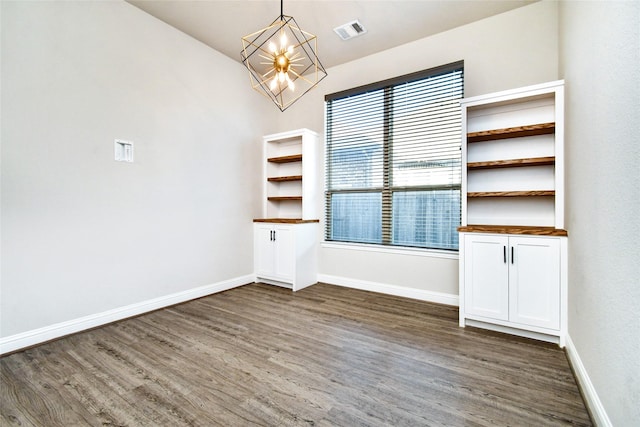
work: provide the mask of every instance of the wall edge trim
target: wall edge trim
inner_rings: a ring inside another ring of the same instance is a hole
[[[254,282],[254,275],[250,274],[194,288],[109,310],[58,323],[5,337],[0,338],[0,356],[76,333],[149,312],[213,294]]]
[[[410,298],[424,301],[454,306],[459,306],[459,297],[458,295],[405,287],[396,285],[368,281],[324,274],[318,274],[318,281],[329,284],[357,289]]]
[[[596,426],[609,427],[614,427],[611,422],[591,380],[584,365],[581,360],[578,352],[569,334],[566,335],[566,351],[568,359],[588,410]]]

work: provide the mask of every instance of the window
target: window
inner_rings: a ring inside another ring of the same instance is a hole
[[[463,95],[463,63],[459,62],[453,64],[326,96],[327,139],[326,162],[326,240],[451,250],[458,250],[457,227],[460,223],[461,145],[461,111],[459,102]]]

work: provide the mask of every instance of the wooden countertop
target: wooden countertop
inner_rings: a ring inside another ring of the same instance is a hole
[[[305,220],[297,218],[265,218],[261,219],[254,219],[253,222],[268,223],[279,223],[292,224],[313,223],[318,223],[320,219],[313,219]]]
[[[520,226],[498,225],[469,225],[467,226],[461,226],[457,228],[459,232],[491,233],[502,234],[536,235],[547,236],[567,236],[568,234],[566,230],[562,229],[557,229],[553,227],[531,226]]]

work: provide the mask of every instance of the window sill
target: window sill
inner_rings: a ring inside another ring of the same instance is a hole
[[[321,247],[325,248],[371,252],[403,255],[437,258],[452,259],[458,260],[459,256],[458,252],[433,249],[412,248],[404,247],[392,247],[377,245],[364,244],[340,242],[329,242],[325,241],[321,243]]]

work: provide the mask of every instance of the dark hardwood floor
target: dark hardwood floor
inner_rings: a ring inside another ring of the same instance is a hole
[[[458,328],[457,320],[458,308],[321,284],[297,292],[262,284],[252,284],[45,344],[1,358],[1,425],[54,426],[494,426],[592,425],[563,351],[554,345],[471,328]]]

